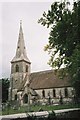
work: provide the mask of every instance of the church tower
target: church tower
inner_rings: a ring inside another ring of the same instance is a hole
[[[9,98],[11,100],[16,100],[17,92],[19,88],[24,81],[25,77],[30,75],[30,67],[31,63],[28,58],[26,53],[26,49],[24,41],[24,37],[22,27],[22,21],[20,21],[20,28],[19,33],[17,46],[16,53],[15,57],[12,59],[11,64],[11,68],[10,83],[10,90],[9,95],[10,93]],[[27,78],[27,82],[29,82],[29,81]],[[26,77],[28,78],[30,77]]]

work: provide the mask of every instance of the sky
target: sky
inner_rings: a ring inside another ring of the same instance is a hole
[[[15,56],[17,44],[19,31],[20,24],[20,20],[22,20],[22,24],[24,36],[25,43],[27,51],[27,55],[29,59],[31,62],[31,72],[41,71],[49,69],[51,69],[47,63],[49,59],[47,52],[44,52],[44,46],[47,44],[48,40],[49,30],[45,27],[44,27],[39,24],[38,23],[38,19],[42,16],[43,12],[48,10],[51,4],[51,2],[3,2],[1,8],[2,6],[2,11],[1,9],[2,15],[2,21],[1,25],[2,29],[2,40],[0,44],[1,44],[2,50],[2,62],[0,59],[0,66],[2,66],[0,70],[0,78],[5,77],[3,78],[8,77],[9,79],[10,75],[11,62],[10,64],[10,62],[13,58]]]
[[[17,45],[19,30],[20,24],[20,20],[22,20],[22,24],[24,36],[25,43],[27,51],[27,55],[29,59],[31,62],[31,72],[43,71],[45,70],[52,69],[47,63],[49,59],[49,57],[48,53],[44,51],[44,47],[48,42],[49,33],[49,29],[46,29],[48,28],[42,26],[42,25],[38,23],[38,19],[40,19],[41,18],[44,11],[46,11],[47,12],[50,8],[51,4],[56,0],[26,0],[26,2],[23,0],[23,3],[22,0],[7,1],[3,0],[0,5],[0,13],[1,17],[0,24],[0,55],[1,53],[0,60],[0,78],[5,78],[10,77],[11,64],[10,62],[13,58],[15,56]]]

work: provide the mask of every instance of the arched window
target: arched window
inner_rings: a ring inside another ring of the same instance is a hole
[[[19,72],[19,65],[16,65],[16,72]]]
[[[17,100],[17,94],[15,94],[15,100]]]
[[[26,65],[26,72],[28,72],[28,65]]]
[[[28,95],[26,93],[23,98],[23,102],[26,103],[28,103]]]
[[[43,89],[42,93],[42,97],[45,97],[45,91]]]
[[[56,92],[54,88],[53,91],[53,97],[56,97]]]
[[[68,89],[66,88],[64,89],[65,97],[68,97]]]

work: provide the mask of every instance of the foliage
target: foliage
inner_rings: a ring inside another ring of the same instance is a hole
[[[48,114],[47,120],[56,120],[56,115],[54,111],[52,111],[52,112]]]
[[[70,9],[70,2],[66,2],[66,1],[64,2],[55,2],[51,5],[51,9],[46,13],[46,12],[43,13],[43,17],[41,17],[38,21],[38,23],[41,23],[41,25],[46,26],[50,29],[49,39],[48,43],[45,47],[45,51],[49,51],[48,52],[50,55],[49,65],[54,68],[60,69],[63,65],[65,69],[62,70],[65,71],[66,74],[69,74],[72,80],[72,84],[74,87],[76,91],[76,94],[79,98],[80,96],[80,63],[80,1],[76,2],[73,3],[73,7],[74,8]],[[62,73],[64,73],[63,71]]]
[[[7,102],[8,98],[8,94],[9,84],[9,80],[7,79],[2,79],[2,102]]]

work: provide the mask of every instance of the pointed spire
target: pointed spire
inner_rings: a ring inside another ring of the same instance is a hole
[[[28,58],[26,53],[26,49],[24,41],[24,37],[22,27],[22,20],[20,20],[20,27],[18,40],[16,52],[16,56],[13,58],[12,63],[14,61],[21,60],[25,60],[26,62],[30,62]]]
[[[22,26],[22,20],[20,20],[20,26]]]

